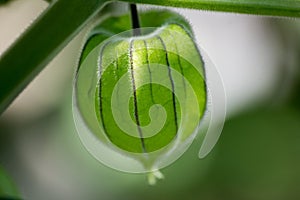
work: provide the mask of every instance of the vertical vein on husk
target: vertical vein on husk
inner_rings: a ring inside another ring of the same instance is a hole
[[[106,135],[110,138],[109,133],[108,135],[104,120],[103,110],[103,106],[102,89],[102,77],[104,72],[103,71],[103,53],[106,46],[110,43],[108,42],[104,44],[101,49],[100,52],[98,63],[99,67],[99,87],[98,93],[99,105],[99,109],[102,126],[104,131]]]
[[[168,70],[168,77],[169,75],[172,91],[172,98],[173,108],[174,116],[175,120],[174,121],[176,129],[176,135],[178,130],[177,113],[176,109],[175,92],[175,86],[174,81],[172,75],[171,68],[169,60],[169,58],[166,46],[164,42],[160,36],[157,36],[157,37],[160,41],[164,49],[165,54],[165,58]]]
[[[130,66],[131,78],[133,93],[134,112],[134,116],[136,121],[137,127],[141,142],[143,152],[147,152],[146,151],[145,143],[142,131],[140,125],[140,123],[138,111],[138,104],[137,99],[136,88],[134,72],[133,54],[133,45],[134,41],[133,38],[130,42],[129,54],[130,60]]]
[[[173,34],[171,32],[170,34],[171,36],[175,42],[174,41],[175,45],[175,51],[177,52],[175,52],[177,56],[177,59],[180,70],[180,72],[182,75],[182,79],[184,91],[185,96],[186,98],[186,84],[184,80],[184,74],[182,66],[181,60],[180,56],[181,57],[179,54],[177,43],[175,39]]]
[[[144,42],[146,53],[146,61],[149,74],[149,79],[150,85],[149,83],[150,89],[150,94],[152,102],[153,103],[155,103],[153,95],[152,79],[152,73],[150,68],[149,57],[147,43],[145,39]]]

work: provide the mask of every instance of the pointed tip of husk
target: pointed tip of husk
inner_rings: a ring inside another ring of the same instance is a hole
[[[162,179],[164,179],[164,175],[158,170],[154,170],[156,171],[152,171],[148,173],[147,178],[148,176],[148,181],[149,185],[155,185],[157,181],[157,180]]]

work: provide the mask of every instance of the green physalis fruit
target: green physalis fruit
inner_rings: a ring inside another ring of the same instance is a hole
[[[203,63],[188,24],[181,16],[172,12],[163,10],[156,11],[152,10],[141,14],[140,18],[142,27],[152,27],[140,29],[141,35],[133,37],[133,32],[130,28],[130,21],[128,15],[110,18],[104,21],[92,31],[82,53],[76,77],[74,99],[75,106],[74,115],[78,131],[83,142],[89,151],[98,159],[105,164],[116,169],[129,172],[145,172],[154,171],[151,176],[161,176],[156,170],[173,162],[186,150],[193,140],[197,132],[199,123],[203,116],[206,106],[206,89]]]

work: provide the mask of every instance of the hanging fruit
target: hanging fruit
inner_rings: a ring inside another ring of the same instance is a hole
[[[173,162],[187,149],[197,134],[198,128],[206,108],[206,90],[204,66],[189,25],[183,17],[176,13],[165,10],[152,10],[141,13],[138,17],[134,6],[131,17],[134,30],[130,30],[130,15],[111,17],[103,21],[92,30],[82,52],[74,86],[74,115],[76,124],[80,137],[87,148],[95,157],[108,166],[122,171],[133,172],[150,172],[149,179],[151,183],[157,178],[163,177],[157,170]]]

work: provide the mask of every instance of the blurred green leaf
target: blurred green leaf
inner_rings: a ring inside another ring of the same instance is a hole
[[[11,0],[0,0],[0,5],[3,4],[4,4],[10,1]]]
[[[19,195],[15,186],[12,180],[11,179],[0,165],[0,199],[13,199],[19,196]]]

